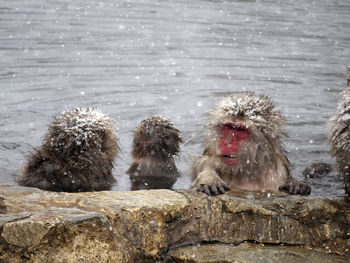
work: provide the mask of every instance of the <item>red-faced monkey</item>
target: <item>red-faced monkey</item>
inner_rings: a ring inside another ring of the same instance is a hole
[[[282,141],[287,135],[284,129],[285,120],[274,104],[268,97],[251,93],[233,94],[221,100],[214,108],[210,114],[210,118],[206,133],[206,137],[203,155],[195,161],[193,169],[193,187],[199,191],[211,195],[221,194],[230,188],[234,188],[250,190],[285,190],[292,194],[310,194],[312,188],[306,184],[291,178],[288,159]]]
[[[59,115],[55,117],[45,137],[43,145],[30,155],[25,166],[18,176],[18,181],[20,185],[39,188],[44,190],[72,192],[93,191],[109,190],[115,181],[112,173],[113,163],[118,151],[117,139],[114,126],[111,120],[107,116],[97,109],[91,108],[76,108],[70,111],[63,112]]]
[[[176,181],[180,174],[174,162],[174,156],[178,154],[180,150],[179,144],[182,142],[179,131],[173,125],[170,121],[162,117],[156,116],[152,116],[143,120],[135,131],[134,136],[132,150],[132,156],[133,160],[131,166],[126,172],[130,177],[132,185],[130,190],[171,188]]]

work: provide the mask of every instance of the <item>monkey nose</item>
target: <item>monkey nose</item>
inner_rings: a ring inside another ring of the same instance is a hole
[[[234,138],[232,137],[235,137],[231,134],[226,134],[224,138],[224,143],[229,146],[230,145],[232,144]]]

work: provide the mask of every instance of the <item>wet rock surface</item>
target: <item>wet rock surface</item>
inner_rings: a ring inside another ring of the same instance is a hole
[[[258,262],[285,262],[294,258],[301,262],[311,262],[310,257],[317,262],[348,262],[350,258],[350,204],[343,200],[333,200],[291,196],[281,193],[263,193],[236,191],[217,197],[211,197],[192,191],[151,190],[147,191],[119,192],[57,193],[10,185],[0,185],[0,262],[230,262],[255,262],[260,259],[268,258],[272,260]]]
[[[172,251],[170,253],[173,262],[180,263],[239,263],[248,262],[271,263],[291,262],[326,263],[341,263],[350,262],[347,258],[339,255],[313,251],[313,250],[301,247],[290,247],[265,245],[248,243],[244,243],[239,245],[217,244],[209,244],[197,246],[189,246]]]

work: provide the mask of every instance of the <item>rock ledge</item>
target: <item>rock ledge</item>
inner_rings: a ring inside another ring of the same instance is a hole
[[[235,191],[216,197],[210,197],[190,190],[186,191],[157,190],[126,192],[118,192],[58,193],[11,185],[0,185],[0,262],[7,262],[132,262],[284,262],[288,261],[307,262],[350,262],[350,204],[343,200],[332,200],[316,198],[289,196],[279,193],[262,193]]]

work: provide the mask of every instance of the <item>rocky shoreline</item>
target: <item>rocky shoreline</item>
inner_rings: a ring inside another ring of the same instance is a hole
[[[106,191],[102,192],[70,193],[60,193],[13,185],[0,185],[0,262],[7,262],[165,262],[279,262],[292,261],[303,262],[350,262],[350,204],[343,200],[334,200],[286,195],[282,193],[232,191],[227,194],[215,197],[209,197],[191,190],[182,191],[156,190],[125,192]]]

